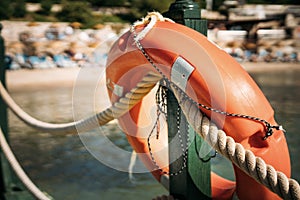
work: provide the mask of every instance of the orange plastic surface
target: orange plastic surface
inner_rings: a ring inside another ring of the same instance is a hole
[[[242,114],[261,118],[275,125],[274,112],[269,103],[259,88],[246,71],[229,55],[207,40],[205,36],[187,27],[178,24],[167,22],[158,22],[141,42],[147,53],[164,74],[170,79],[171,68],[176,58],[180,56],[190,63],[195,69],[188,81],[186,93],[196,101],[207,106],[230,113]],[[273,135],[266,140],[261,139],[266,135],[265,125],[256,121],[241,118],[224,116],[201,108],[204,113],[237,142],[254,152],[256,156],[263,158],[267,164],[274,166],[276,170],[282,171],[290,178],[290,159],[286,140],[282,131],[274,131]],[[156,71],[134,44],[132,33],[126,32],[113,46],[108,56],[106,75],[108,80],[124,88],[123,95],[136,85],[149,71]],[[149,95],[149,100],[143,99],[141,103],[137,105],[126,114],[119,119],[120,124],[127,136],[129,142],[138,153],[144,153],[139,156],[151,172],[155,168],[148,151],[147,138],[155,119],[145,119],[145,111],[155,108],[155,103],[150,99],[155,97],[154,93]],[[236,178],[236,185],[214,174],[212,176],[212,195],[214,199],[230,199],[235,190],[239,199],[280,199],[277,195],[271,192],[238,169],[234,167]],[[159,162],[157,163],[165,170],[169,170],[162,160],[169,160],[166,149],[168,142],[166,135],[158,141],[153,139],[153,150],[158,152],[155,156]],[[108,90],[112,103],[121,98]],[[151,173],[160,181],[161,171],[157,170]],[[141,30],[141,26],[137,31]]]

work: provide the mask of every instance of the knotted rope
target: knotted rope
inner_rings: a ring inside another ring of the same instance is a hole
[[[156,13],[150,13],[143,21],[133,25],[131,31],[134,35],[136,46],[143,54],[149,62],[158,72],[169,85],[171,88],[188,121],[197,133],[216,150],[232,162],[247,174],[253,178],[258,182],[268,188],[273,192],[285,199],[295,199],[300,200],[300,187],[298,181],[286,177],[284,173],[277,171],[271,165],[267,165],[262,158],[258,157],[251,151],[246,149],[240,144],[235,142],[233,138],[229,136],[222,130],[218,129],[218,127],[205,116],[201,112],[197,104],[190,98],[179,88],[166,77],[155,64],[155,63],[147,53],[140,42],[153,27],[157,21],[168,21],[168,19],[163,17],[160,13],[154,12]],[[137,34],[135,31],[136,26],[142,23],[147,26],[142,31]]]
[[[7,105],[13,112],[16,116],[28,125],[36,129],[47,132],[56,133],[75,133],[77,130],[84,131],[90,130],[105,124],[114,119],[118,118],[124,114],[140,101],[157,83],[161,78],[157,73],[149,72],[137,85],[136,87],[119,99],[119,101],[109,108],[101,112],[94,116],[71,123],[59,124],[54,124],[41,121],[32,117],[19,107],[11,97],[8,93],[0,81],[0,93],[2,98]],[[49,200],[52,199],[42,192],[30,179],[26,174],[15,157],[6,140],[0,126],[0,143],[2,151],[18,177],[31,194],[36,198],[40,200]]]
[[[135,28],[136,27],[142,25],[147,25],[137,36],[136,38],[135,36],[135,41],[139,41],[143,39],[147,34],[154,26],[157,22],[158,21],[167,21],[172,23],[176,23],[174,21],[168,18],[163,17],[160,13],[156,12],[149,12],[147,16],[140,21],[135,22],[131,27],[131,32],[133,32]]]
[[[277,194],[283,199],[287,199],[300,200],[300,188],[299,184],[296,180],[288,178],[284,173],[277,171],[270,165],[266,164],[264,160],[260,157],[256,157],[254,153],[250,150],[246,150],[241,144],[235,142],[233,138],[229,136],[227,136],[225,132],[221,130],[212,122],[205,116],[201,112],[198,106],[190,99],[186,97],[186,94],[177,87],[171,84],[171,88],[183,111],[189,123],[198,134],[210,145],[217,151],[232,162],[247,174],[256,180],[256,181],[270,189],[273,192]]]
[[[132,89],[115,103],[110,107],[94,116],[89,117],[75,122],[59,124],[56,124],[44,122],[32,117],[19,107],[11,97],[0,82],[0,93],[4,101],[16,116],[28,125],[36,129],[44,132],[59,133],[77,133],[78,130],[82,132],[86,131],[91,130],[105,124],[114,119],[118,119],[140,101],[144,96],[150,92],[150,91],[157,83],[162,77],[156,73],[150,72],[137,84],[137,86]]]
[[[168,81],[181,107],[189,122],[197,133],[202,137],[221,154],[231,161],[242,170],[257,181],[262,184],[281,197],[285,199],[300,199],[300,186],[296,180],[287,178],[282,172],[278,172],[271,166],[266,164],[261,158],[257,157],[249,150],[245,150],[241,144],[235,142],[233,138],[225,135],[227,134],[223,131],[218,129],[218,127],[206,117],[203,116],[197,105],[192,101],[173,83]],[[26,113],[14,102],[1,83],[0,86],[0,92],[3,99],[10,109],[23,121],[27,124],[39,130],[48,132],[63,133],[76,132],[77,128],[83,131],[92,129],[105,124],[113,119],[118,118],[127,112],[143,98],[156,84],[164,75],[158,70],[158,74],[154,73],[150,73],[144,77],[140,83],[112,106],[92,117],[75,122],[63,124],[53,124],[40,121],[30,116]],[[146,30],[135,37],[136,43],[139,49],[144,51],[139,42],[139,38],[142,39],[153,27],[158,20],[163,21],[167,20],[158,13],[152,13],[142,22],[146,24],[152,21],[151,27],[145,28]],[[150,56],[144,54],[148,61],[152,64]],[[6,145],[1,142],[2,148]],[[131,30],[134,31],[134,26]]]

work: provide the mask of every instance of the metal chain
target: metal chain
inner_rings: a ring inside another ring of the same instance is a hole
[[[159,104],[158,108],[160,112],[166,116],[167,118],[167,104],[166,100],[168,88],[163,85],[165,85],[162,80],[159,85],[158,92],[156,94],[156,103]]]
[[[174,87],[183,95],[183,99],[181,100],[185,100],[186,99],[199,106],[207,110],[227,116],[232,117],[236,117],[243,118],[259,122],[265,125],[266,129],[266,133],[264,137],[263,136],[263,140],[265,140],[270,136],[273,134],[273,129],[280,130],[281,130],[284,132],[286,132],[281,125],[271,125],[270,123],[263,119],[260,119],[260,118],[247,115],[240,114],[230,113],[220,110],[212,108],[203,104],[199,103],[195,101],[184,92],[178,87],[173,83],[169,83]]]
[[[165,171],[159,167],[154,157],[151,147],[150,139],[153,133],[155,128],[157,129],[157,134],[156,139],[159,139],[158,135],[160,126],[159,125],[159,118],[161,114],[163,114],[167,117],[166,106],[166,92],[167,88],[162,88],[164,87],[160,85],[158,90],[156,94],[157,112],[157,116],[156,121],[147,139],[148,148],[149,154],[150,152],[151,159],[157,170],[158,170],[162,173],[171,176],[176,176],[179,174],[181,174],[186,167],[187,165],[188,149],[190,141],[189,136],[188,134],[186,146],[184,146],[184,143],[182,138],[180,129],[181,121],[181,109],[179,105],[178,104],[176,115],[176,120],[177,134],[179,139],[183,154],[182,155],[183,163],[180,169],[176,172],[172,173]]]
[[[135,42],[137,47],[142,53],[147,60],[163,78],[163,79],[167,85],[171,85],[175,88],[178,89],[185,99],[187,99],[193,103],[196,104],[204,109],[227,116],[232,117],[236,117],[243,118],[259,122],[265,125],[266,131],[265,136],[261,139],[265,140],[270,136],[273,134],[273,129],[285,131],[281,125],[272,125],[268,122],[266,120],[251,116],[242,114],[229,113],[221,110],[215,109],[195,101],[184,92],[175,84],[168,79],[163,73],[156,65],[149,55],[147,53],[139,40],[137,40],[137,34],[134,27],[131,29],[134,36]]]
[[[162,113],[167,119],[167,104],[166,100],[167,96],[167,88],[161,85],[159,85],[158,91],[156,92],[156,96],[157,112],[157,116],[161,114]],[[157,125],[157,132],[156,139],[159,139],[159,135],[160,125],[158,120]]]

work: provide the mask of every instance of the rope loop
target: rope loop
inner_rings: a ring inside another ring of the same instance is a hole
[[[270,136],[272,135],[274,131],[272,130],[274,129],[284,131],[282,132],[286,133],[285,129],[281,126],[283,125],[271,125],[270,123],[266,122],[265,122],[267,130],[266,134],[263,138],[263,140],[265,140]]]
[[[275,171],[273,167],[262,162],[258,158],[258,164],[255,162],[257,157],[252,152],[246,151],[244,147],[240,144],[235,142],[233,138],[225,135],[224,131],[217,129],[215,124],[211,121],[199,111],[199,117],[203,117],[208,123],[208,129],[203,130],[203,127],[197,130],[197,124],[195,118],[189,115],[190,108],[186,107],[186,104],[194,107],[193,109],[200,110],[201,107],[208,110],[231,117],[239,117],[259,122],[264,124],[266,129],[266,134],[262,139],[266,140],[270,136],[273,134],[273,129],[285,131],[280,125],[272,125],[268,122],[266,120],[251,116],[232,113],[212,108],[194,101],[163,74],[163,73],[156,65],[154,61],[144,48],[140,41],[145,37],[148,32],[152,29],[157,21],[157,19],[154,14],[154,18],[150,17],[150,23],[148,18],[142,23],[141,22],[137,23],[130,28],[134,36],[134,40],[137,47],[148,61],[156,70],[161,76],[164,82],[168,84],[176,97],[177,101],[184,104],[180,105],[188,121],[194,128],[199,135],[200,135],[221,154],[233,162],[242,170],[255,179],[260,183],[264,185],[281,197],[286,198],[287,195],[282,194],[289,194],[292,199],[300,199],[300,188],[297,181],[286,181],[291,179],[287,178],[282,172],[282,176],[278,175],[280,172]],[[141,32],[137,33],[135,29],[138,24],[148,24]],[[151,132],[148,138],[148,147],[153,163],[158,167],[151,153],[150,140]],[[261,174],[255,174],[258,166],[262,169]],[[267,174],[267,179],[270,181],[265,181],[261,177]],[[267,173],[269,168],[273,169],[271,174]],[[216,143],[211,143],[214,139]],[[168,174],[160,169],[164,174]],[[250,172],[248,166],[252,169]],[[183,102],[189,102],[188,104]]]
[[[159,12],[149,12],[147,16],[140,21],[135,22],[131,27],[130,30],[131,32],[135,32],[134,31],[137,26],[143,25],[147,25],[146,26],[139,34],[137,34],[135,38],[134,37],[135,42],[142,40],[155,25],[158,21],[167,21],[173,23],[174,23],[174,21],[168,18],[163,17]]]
[[[300,199],[300,187],[297,181],[286,177],[283,173],[277,172],[272,166],[268,165],[253,155],[240,144],[235,142],[233,138],[225,135],[224,131],[216,129],[216,125],[200,112],[199,106],[204,107],[193,100],[165,76],[161,70],[156,66],[154,62],[144,49],[140,42],[153,27],[157,21],[170,21],[169,19],[160,17],[162,16],[154,12],[150,14],[141,22],[134,24],[131,30],[133,32],[137,47],[143,54],[152,66],[156,69],[158,73],[148,73],[137,86],[131,90],[112,106],[106,110],[101,112],[94,116],[71,123],[61,124],[53,124],[40,121],[30,116],[26,113],[14,102],[0,82],[0,94],[2,98],[11,110],[23,121],[36,129],[48,132],[77,132],[77,129],[84,130],[89,130],[107,123],[111,120],[119,117],[123,115],[135,105],[160,81],[165,82],[173,92],[177,100],[182,103],[181,108],[187,119],[197,133],[202,136],[205,140],[221,154],[236,164],[241,169],[250,176],[256,178],[257,181],[270,189],[281,197],[288,199]],[[265,123],[267,129],[265,139],[273,134],[273,129],[285,131],[280,125],[271,125],[264,120],[249,116],[237,114],[231,114],[208,107],[213,111],[225,114],[229,116],[246,118],[263,123]],[[140,24],[147,24],[147,26],[137,35],[134,28]],[[206,123],[205,127],[198,126],[200,117]],[[2,149],[6,141],[1,139],[1,129],[0,132],[0,145]],[[151,152],[150,142],[151,132],[148,137],[148,142],[149,152]],[[186,148],[181,142],[184,155],[188,155]],[[181,171],[186,165],[185,163],[181,169],[176,173],[181,173]],[[36,188],[32,187],[32,193],[35,193]],[[164,110],[158,108],[158,113]],[[46,197],[42,197],[38,199],[49,199]],[[184,163],[188,159],[184,156]],[[23,179],[24,183],[30,180]],[[19,169],[21,177],[23,172]],[[259,171],[253,169],[263,169]],[[8,158],[14,158],[9,155]],[[177,111],[179,116],[179,108]],[[152,133],[155,128],[153,126]],[[181,133],[179,128],[178,133]],[[250,159],[252,161],[247,163]]]

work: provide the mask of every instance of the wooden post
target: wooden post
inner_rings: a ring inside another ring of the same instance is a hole
[[[207,146],[203,140],[194,132],[192,128],[187,122],[185,117],[181,112],[180,116],[181,120],[180,125],[181,140],[186,145],[189,140],[191,143],[188,150],[187,161],[186,160],[187,167],[183,169],[181,173],[175,176],[170,176],[170,194],[178,199],[186,199],[190,200],[195,199],[210,199],[211,195],[210,166],[210,162],[203,162],[198,158],[197,151],[203,145]],[[168,89],[167,100],[168,124],[169,152],[169,160],[173,163],[170,163],[170,173],[175,173],[179,171],[184,164],[184,157],[178,137],[177,118],[178,103],[172,92]],[[172,19],[177,22],[192,28],[205,35],[207,35],[207,21],[201,19],[200,9],[198,4],[190,0],[176,0],[170,7],[168,11],[164,15]],[[182,156],[178,158],[181,153]]]
[[[11,168],[7,160],[3,154],[0,150],[0,191],[1,189],[0,199],[9,200],[32,200],[34,199],[28,191],[24,190],[24,187],[21,182],[20,182]],[[4,40],[1,35],[2,25],[0,22],[0,80],[4,87],[6,87],[6,76],[5,49]],[[9,140],[8,119],[7,107],[0,95],[0,125],[6,139]]]
[[[5,77],[4,58],[4,42],[2,36],[1,37],[2,24],[0,24],[0,80],[1,82],[4,86],[5,88]],[[6,137],[8,127],[7,126],[7,110],[5,105],[1,97],[0,98],[0,125],[2,130]],[[4,176],[2,168],[3,158],[2,152],[1,151],[0,160],[1,163],[0,167],[1,171],[0,172],[0,183],[1,195],[1,199],[4,199],[5,187],[4,180]]]

